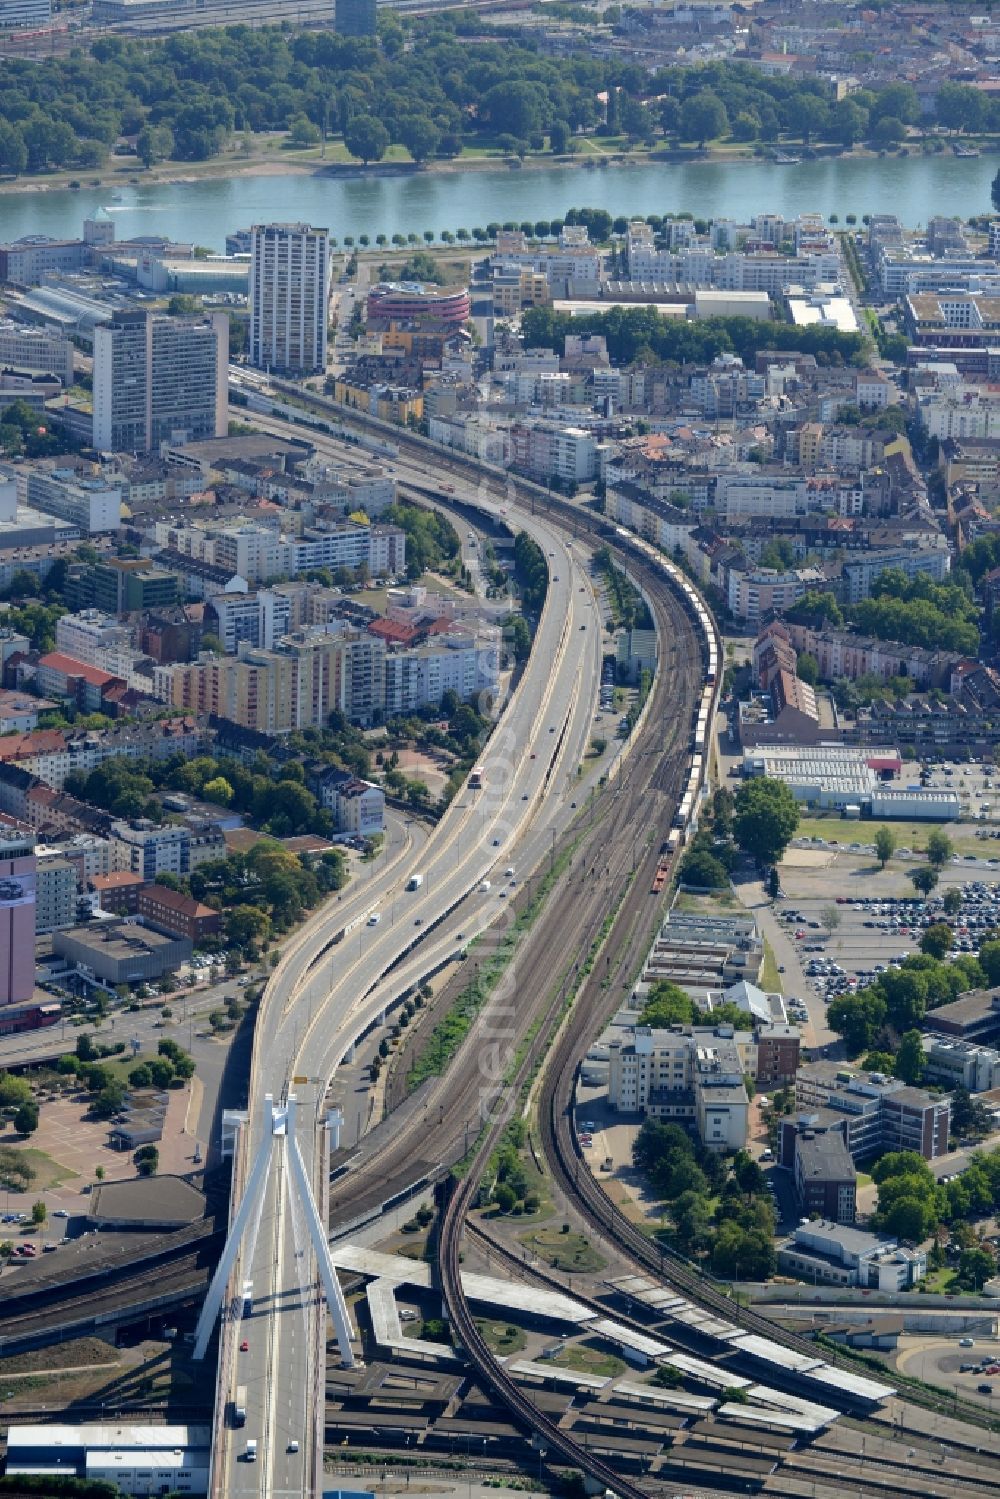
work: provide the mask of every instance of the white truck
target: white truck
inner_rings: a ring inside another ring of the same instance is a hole
[[[256,1462],[257,1458],[257,1440],[252,1438],[247,1440],[245,1452],[245,1460],[250,1463]]]
[[[420,873],[415,873],[410,878],[406,886],[407,890],[412,891],[420,889],[424,882],[424,876]]]

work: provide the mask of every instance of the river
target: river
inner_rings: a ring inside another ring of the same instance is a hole
[[[0,242],[31,233],[77,238],[85,215],[103,204],[115,215],[120,238],[154,232],[222,251],[226,233],[260,220],[301,221],[328,226],[335,237],[433,231],[484,226],[490,221],[552,218],[575,206],[601,206],[618,215],[689,211],[701,217],[726,217],[744,222],[757,212],[838,214],[842,224],[847,213],[894,212],[907,227],[925,223],[931,214],[969,216],[990,211],[990,186],[997,164],[991,156],[960,160],[948,152],[936,156],[824,159],[783,166],[768,162],[659,164],[597,168],[558,167],[342,177],[302,175],[245,176],[136,186],[110,186],[43,192],[27,191],[0,195]]]

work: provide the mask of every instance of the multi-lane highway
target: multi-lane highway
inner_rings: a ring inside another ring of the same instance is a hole
[[[299,1139],[309,1174],[315,1176],[314,1118],[322,1105],[328,1079],[355,1037],[415,979],[496,917],[514,869],[516,878],[547,851],[561,802],[582,760],[592,727],[601,659],[598,617],[585,560],[549,521],[507,508],[506,521],[531,533],[548,556],[550,586],[530,662],[484,754],[485,783],[481,791],[466,790],[453,804],[416,860],[405,858],[315,920],[291,944],[268,986],[258,1021],[251,1091],[250,1152],[255,1148],[262,1125],[254,1108],[266,1093],[283,1097],[295,1075],[312,1081],[294,1086],[299,1102]],[[235,1496],[312,1493],[317,1452],[312,1417],[318,1327],[325,1336],[325,1316],[314,1300],[315,1274],[302,1215],[282,1188],[287,1163],[280,1143],[252,1253],[235,1271],[233,1283],[254,1282],[254,1314],[224,1331],[218,1389],[223,1408],[238,1382],[247,1388],[247,1421],[240,1430],[229,1429],[217,1457],[213,1487]],[[257,1463],[245,1461],[247,1438],[257,1441]],[[413,873],[423,876],[418,890],[405,889]],[[329,948],[334,933],[351,926],[342,941]],[[337,447],[317,438],[319,449]]]

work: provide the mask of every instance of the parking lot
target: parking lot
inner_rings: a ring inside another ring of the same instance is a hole
[[[958,1336],[936,1338],[925,1335],[902,1336],[893,1364],[902,1372],[948,1389],[954,1389],[964,1397],[983,1404],[994,1410],[1000,1406],[1000,1343],[991,1339],[962,1339]]]

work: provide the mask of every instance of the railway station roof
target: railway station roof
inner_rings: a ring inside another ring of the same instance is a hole
[[[469,1299],[504,1308],[509,1311],[579,1326],[593,1321],[597,1314],[589,1308],[567,1295],[464,1271],[461,1277],[464,1292]],[[351,1244],[337,1244],[330,1247],[334,1266],[397,1285],[407,1284],[429,1289],[431,1285],[431,1268],[428,1264]]]
[[[602,1390],[611,1383],[611,1377],[589,1374],[582,1371],[564,1368],[549,1362],[538,1362],[527,1360],[514,1360],[506,1364],[507,1371],[513,1376],[523,1378],[537,1378],[572,1387]]]

